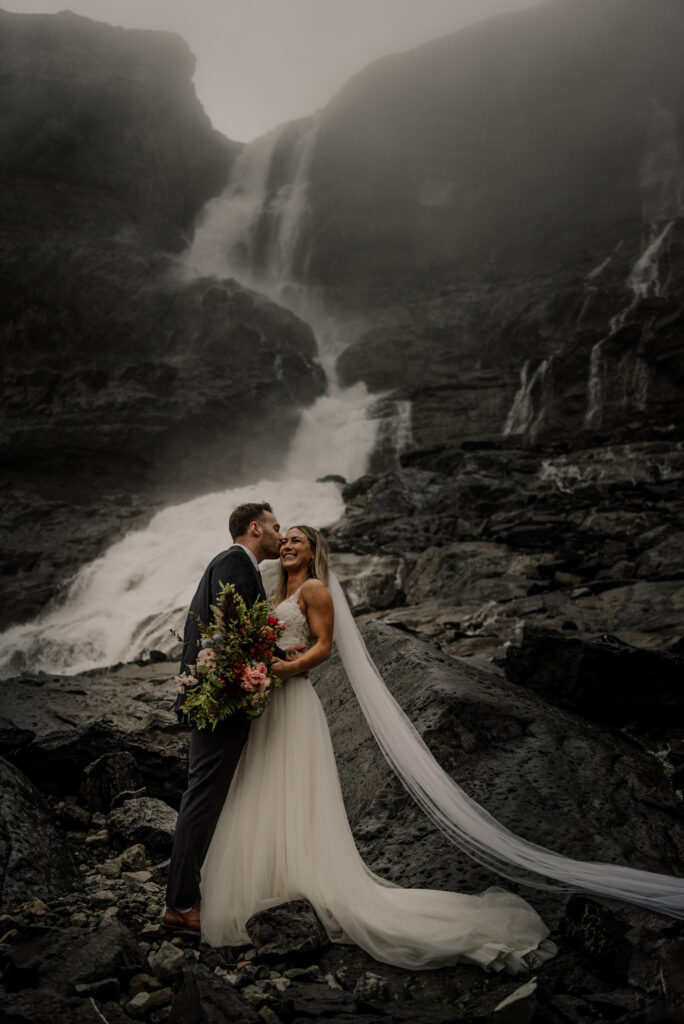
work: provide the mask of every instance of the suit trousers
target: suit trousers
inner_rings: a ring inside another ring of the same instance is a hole
[[[244,746],[248,737],[251,721],[243,713],[239,713],[219,724],[213,732],[210,728],[200,730],[193,728],[190,741],[188,785],[181,801],[168,874],[167,905],[174,908],[186,908],[194,905],[200,901],[200,871]]]

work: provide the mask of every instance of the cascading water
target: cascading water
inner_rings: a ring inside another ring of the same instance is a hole
[[[644,246],[632,267],[626,283],[629,291],[629,301],[621,311],[610,319],[608,334],[593,346],[590,355],[587,388],[587,409],[584,422],[587,427],[598,427],[601,422],[606,390],[604,355],[606,344],[624,325],[639,302],[651,296],[660,296],[663,285],[660,274],[660,260],[664,245],[677,219],[684,214],[684,164],[678,139],[678,126],[674,115],[654,101],[651,113],[651,141],[649,151],[642,164],[639,181],[642,199],[643,216],[647,225]],[[649,376],[647,363],[639,357],[624,381],[624,403],[631,401],[638,410],[645,411],[648,393]]]
[[[291,272],[302,224],[307,214],[307,175],[315,142],[316,122],[304,123],[290,160],[291,176],[275,190],[269,179],[271,167],[283,130],[279,129],[243,148],[224,194],[209,203],[191,246],[183,256],[177,272],[183,277],[228,276],[271,297],[311,323],[319,343],[321,363],[329,381],[328,392],[302,413],[300,425],[277,480],[263,480],[256,464],[253,484],[224,490],[218,480],[216,492],[161,511],[144,529],[131,533],[77,573],[63,602],[28,624],[9,629],[0,640],[0,673],[6,675],[29,669],[70,674],[133,659],[152,649],[170,650],[175,644],[169,629],[182,627],[185,611],[201,573],[212,556],[230,544],[226,517],[233,506],[247,500],[270,500],[282,526],[303,521],[319,527],[333,523],[344,511],[338,483],[317,481],[323,475],[354,479],[364,472],[376,441],[378,422],[367,416],[374,402],[362,384],[342,389],[335,380],[334,367],[338,353],[353,337],[352,325],[340,325],[326,315],[307,290],[292,283]],[[257,237],[265,219],[269,226],[269,259],[259,268]],[[405,444],[409,411],[397,402],[398,433]]]
[[[503,430],[504,436],[517,435],[527,435],[534,437],[540,428],[551,402],[552,382],[551,368],[553,361],[553,355],[539,363],[532,374],[530,374],[530,360],[526,361],[521,371],[520,386],[507,417]],[[535,400],[539,395],[539,402]]]

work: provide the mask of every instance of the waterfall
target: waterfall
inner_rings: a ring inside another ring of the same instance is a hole
[[[530,360],[525,361],[521,371],[520,385],[506,419],[503,431],[505,436],[522,435],[536,436],[550,407],[552,395],[552,377],[550,371],[553,361],[553,355],[539,362],[533,373],[530,375]],[[540,397],[537,411],[535,398],[538,394]]]
[[[584,425],[590,428],[600,426],[604,394],[602,347],[606,338],[602,340],[593,346],[590,353],[589,372],[587,388],[587,411],[585,415]]]
[[[230,544],[226,520],[233,506],[248,500],[269,500],[283,528],[301,521],[319,527],[334,523],[344,511],[338,483],[317,479],[334,474],[351,480],[363,474],[376,442],[379,420],[368,415],[376,401],[362,384],[342,389],[333,373],[338,354],[366,325],[336,322],[307,289],[291,281],[295,257],[307,211],[308,174],[316,137],[316,121],[312,119],[303,125],[289,152],[284,181],[276,187],[272,181],[274,160],[281,163],[286,129],[278,129],[244,147],[237,159],[224,194],[208,203],[192,243],[179,260],[177,274],[186,279],[208,276],[233,278],[284,305],[311,324],[318,341],[321,364],[328,378],[328,392],[302,413],[299,427],[277,479],[263,480],[256,466],[253,483],[237,488],[217,479],[215,492],[160,511],[145,528],[130,533],[77,573],[64,599],[27,624],[10,628],[0,639],[0,675],[39,670],[71,674],[134,659],[154,648],[169,652],[175,645],[169,627],[182,628],[185,612],[207,561]],[[408,403],[401,403],[399,442],[406,445],[410,435]],[[268,260],[259,260],[259,239],[268,234]]]
[[[160,511],[144,529],[133,531],[77,573],[63,602],[28,624],[12,627],[1,636],[0,673],[4,676],[22,671],[72,674],[132,660],[153,649],[168,652],[177,646],[169,628],[182,630],[185,614],[200,576],[212,557],[231,543],[226,522],[233,506],[249,500],[270,500],[282,526],[303,521],[318,527],[333,523],[344,510],[338,487],[331,483],[261,480],[252,485],[212,493]]]
[[[628,304],[609,320],[609,332],[591,348],[587,386],[587,409],[584,421],[585,426],[593,428],[600,426],[605,395],[604,365],[603,352],[606,342],[622,328],[638,303],[649,296],[661,294],[660,268],[660,256],[663,245],[675,222],[671,220],[663,226],[650,225],[645,246],[632,267],[626,283],[631,294]],[[635,403],[640,412],[645,410],[648,387],[648,367],[644,360],[639,359],[635,368]],[[629,404],[626,390],[623,404]]]

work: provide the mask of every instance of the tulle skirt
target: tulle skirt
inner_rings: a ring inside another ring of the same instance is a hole
[[[514,973],[524,966],[521,958],[537,948],[549,931],[533,908],[518,896],[493,887],[479,896],[399,887],[371,873],[358,854],[346,814],[326,718],[310,681],[295,676],[274,692],[268,710],[254,722],[203,865],[201,922],[203,939],[214,946],[247,944],[246,922],[254,913],[294,899],[305,898],[312,904],[332,942],[355,943],[379,961],[410,969],[427,969],[465,961]]]

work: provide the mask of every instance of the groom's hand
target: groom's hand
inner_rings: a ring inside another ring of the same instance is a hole
[[[300,653],[306,650],[306,645],[293,645],[285,651],[285,660],[281,659],[274,659],[272,666],[272,671],[283,680],[293,675],[301,674],[308,679],[308,672],[300,673],[291,667],[291,663],[295,662],[298,658]]]
[[[285,652],[286,658],[285,660],[290,661],[295,660],[298,656],[300,652],[306,650],[306,646],[302,644],[298,645],[294,645],[287,648]]]

